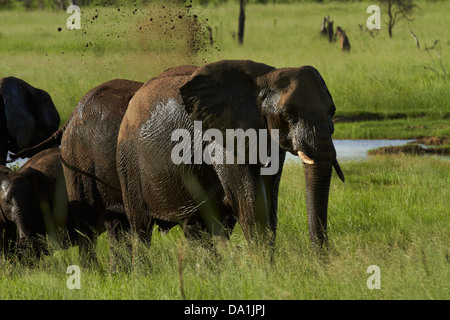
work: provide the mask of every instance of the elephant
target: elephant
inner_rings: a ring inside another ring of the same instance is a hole
[[[106,230],[110,241],[111,261],[111,267],[115,270],[116,255],[115,246],[122,231],[129,230],[129,224],[124,210],[121,191],[116,169],[116,141],[121,122],[129,101],[143,83],[124,79],[113,79],[92,89],[82,97],[64,125],[47,139],[37,145],[23,150],[11,156],[12,159],[29,157],[56,144],[61,145],[61,154],[68,193],[70,211],[74,219],[75,226],[78,231],[78,238],[80,257],[81,262],[87,266],[96,264],[96,258],[95,249],[97,236]]]
[[[130,99],[144,83],[122,79],[115,79],[102,84],[89,91],[79,102],[69,119],[59,132],[53,135],[54,140],[61,136],[61,154],[68,193],[70,209],[75,221],[75,228],[79,231],[78,239],[81,262],[86,265],[96,265],[95,247],[97,236],[106,230],[108,234],[111,252],[111,261],[113,265],[118,257],[114,249],[122,232],[129,230],[129,224],[123,207],[122,194],[116,168],[116,143],[120,125]],[[115,268],[115,264],[110,267]]]
[[[14,77],[8,77],[0,79],[0,164],[5,166],[8,151],[17,152],[23,149],[33,146],[47,138],[59,128],[60,121],[60,117],[50,96],[47,92],[36,88],[22,80]]]
[[[52,148],[39,153],[29,159],[16,173],[5,166],[0,166],[0,229],[2,236],[0,240],[0,248],[5,256],[10,256],[17,248],[19,256],[23,256],[24,250],[30,248],[38,259],[42,253],[47,253],[47,248],[41,238],[46,235],[56,240],[64,241],[64,247],[69,243],[74,243],[76,234],[73,228],[73,222],[68,212],[68,204],[59,148]]]
[[[125,209],[133,235],[150,244],[154,224],[166,231],[177,224],[181,225],[187,238],[196,238],[201,234],[228,237],[238,221],[248,242],[266,243],[273,249],[276,237],[278,192],[286,151],[299,156],[304,162],[308,224],[311,242],[318,252],[327,247],[327,214],[329,191],[333,166],[342,182],[344,176],[337,160],[332,138],[334,127],[332,119],[336,109],[331,95],[320,73],[311,66],[279,69],[249,60],[222,60],[199,67],[179,67],[147,81],[132,98],[122,121],[117,141],[117,167]],[[260,140],[250,144],[250,138],[236,151],[234,147],[236,136],[225,145],[219,137],[240,129],[243,134],[260,131]],[[255,145],[261,159],[253,162],[248,159],[256,153]],[[261,154],[264,149],[271,155],[269,164]],[[231,161],[224,162],[218,157],[231,154]],[[263,143],[265,138],[273,144],[269,147]],[[274,170],[263,173],[263,169],[269,169],[270,164]]]

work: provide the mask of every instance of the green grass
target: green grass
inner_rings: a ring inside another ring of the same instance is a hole
[[[178,227],[164,237],[155,230],[151,248],[141,248],[141,264],[132,272],[110,273],[107,240],[105,235],[101,236],[98,248],[99,266],[91,270],[81,269],[81,290],[69,290],[66,285],[68,277],[66,270],[69,265],[78,264],[77,248],[55,251],[30,268],[0,260],[0,299],[181,299],[179,273],[180,253],[183,257],[183,288],[187,299],[450,299],[450,281],[448,244],[450,240],[448,210],[450,194],[448,173],[450,168],[448,163],[428,158],[405,156],[380,156],[365,162],[349,162],[342,165],[347,180],[343,184],[335,175],[332,180],[329,210],[329,230],[330,248],[328,257],[324,260],[317,257],[311,250],[308,233],[304,195],[303,170],[300,165],[286,164],[280,189],[278,234],[275,253],[275,262],[271,264],[266,251],[248,248],[240,228],[234,232],[230,241],[217,243],[217,256],[200,246],[188,244]],[[368,290],[366,283],[369,274],[365,272],[370,265],[379,265],[381,273],[381,290]]]
[[[413,16],[414,20],[409,25],[402,20],[395,28],[393,40],[388,37],[386,23],[387,15],[382,7],[382,28],[377,36],[373,37],[358,25],[366,25],[368,2],[348,3],[310,3],[266,5],[248,4],[246,11],[245,45],[239,46],[231,34],[237,32],[238,4],[231,1],[221,6],[194,7],[189,18],[185,8],[175,8],[163,2],[147,7],[138,6],[108,7],[96,6],[82,9],[81,30],[66,30],[66,21],[69,15],[63,11],[0,11],[0,77],[14,75],[50,92],[64,121],[83,95],[94,86],[114,78],[122,78],[145,81],[170,67],[182,64],[201,64],[221,59],[251,59],[279,67],[313,65],[321,72],[333,96],[337,109],[337,116],[355,115],[366,112],[381,114],[387,118],[399,113],[404,114],[406,119],[376,123],[358,123],[345,123],[339,124],[334,138],[412,138],[435,135],[450,136],[450,128],[447,124],[450,111],[448,84],[450,71],[448,51],[450,45],[447,13],[450,9],[449,1],[418,1],[420,8]],[[338,42],[330,44],[317,33],[323,16],[329,14],[336,26],[341,26],[348,34],[352,48],[349,54],[340,51]],[[212,28],[215,43],[211,46],[195,46],[197,50],[193,50],[191,24],[193,12],[198,15],[198,21]],[[410,28],[419,37],[422,49],[418,50],[409,32]],[[439,38],[436,50],[424,51],[425,44],[429,47]],[[410,126],[423,128],[415,130]]]
[[[245,40],[244,45],[240,48],[229,34],[237,29],[237,6],[210,7],[204,10],[210,17],[209,21],[217,31],[216,38],[221,51],[219,57],[251,59],[279,67],[309,65],[316,67],[322,74],[333,96],[337,109],[336,116],[368,112],[379,113],[388,117],[392,114],[403,113],[408,116],[423,112],[426,116],[415,121],[427,125],[430,129],[421,131],[407,130],[410,120],[384,123],[381,131],[371,130],[372,134],[362,130],[351,131],[352,124],[340,124],[335,134],[336,138],[392,138],[439,134],[445,136],[450,134],[448,121],[443,121],[445,114],[447,119],[450,111],[450,94],[448,89],[449,59],[447,52],[450,44],[447,39],[449,35],[447,17],[441,13],[450,9],[449,2],[419,2],[421,10],[416,13],[410,27],[419,38],[422,45],[422,50],[418,50],[405,22],[401,22],[395,27],[393,39],[389,39],[385,22],[388,14],[382,9],[382,28],[377,36],[373,38],[367,31],[361,30],[359,24],[364,26],[369,15],[364,13],[369,3],[332,3],[320,5],[312,3],[303,3],[296,5],[269,5],[265,6],[247,5]],[[349,37],[352,48],[349,54],[341,52],[338,43],[330,44],[318,35],[321,19],[327,14],[331,15],[335,26],[341,26]],[[423,49],[426,45],[430,47],[436,39],[441,39],[435,51],[427,51]],[[441,53],[442,63],[447,76],[445,76],[440,66],[438,51]],[[438,71],[439,75],[423,67],[429,67]],[[365,127],[366,123],[357,126]]]

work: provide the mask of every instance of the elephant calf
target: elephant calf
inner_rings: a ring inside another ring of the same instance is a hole
[[[68,214],[67,195],[63,173],[59,148],[52,148],[39,153],[26,162],[16,173],[5,166],[0,166],[0,249],[6,255],[11,254],[15,248],[19,250],[19,254],[23,253],[22,249],[30,247],[37,257],[48,249],[40,242],[40,237],[47,235],[54,237],[67,229],[70,239],[75,239],[75,232],[71,226],[73,222]]]

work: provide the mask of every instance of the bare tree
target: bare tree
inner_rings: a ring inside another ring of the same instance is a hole
[[[350,51],[351,48],[350,43],[347,36],[345,31],[339,26],[337,26],[336,31],[335,37],[337,36],[340,40],[341,50],[346,51]]]
[[[241,46],[243,43],[244,34],[245,22],[245,0],[240,0],[240,12],[239,17],[238,36],[238,41]]]
[[[397,22],[403,19],[409,22],[412,20],[411,15],[416,7],[418,6],[414,4],[414,0],[379,0],[380,4],[387,7],[388,16],[389,18],[388,25],[388,29],[389,37],[392,38],[392,31],[394,27]]]
[[[321,27],[320,29],[320,33],[322,36],[326,36],[328,34],[327,27],[327,22],[329,18],[328,16],[325,16],[322,21]]]
[[[330,19],[328,15],[327,27],[328,37],[329,42],[332,43],[335,39],[334,34],[335,36],[333,24],[334,22],[331,20]]]

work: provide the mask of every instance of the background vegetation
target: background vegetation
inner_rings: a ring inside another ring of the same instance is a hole
[[[45,10],[25,10],[15,3],[12,9],[4,9],[8,1],[3,1],[0,13],[0,77],[16,76],[50,93],[64,121],[84,94],[96,85],[114,78],[123,78],[145,81],[172,66],[183,64],[200,64],[221,59],[251,59],[279,67],[313,65],[321,72],[333,96],[337,109],[335,138],[416,138],[422,136],[450,137],[448,74],[449,31],[447,14],[450,10],[449,1],[417,1],[420,8],[412,22],[400,22],[395,28],[392,40],[387,34],[385,17],[382,10],[382,30],[370,33],[365,27],[367,2],[282,3],[261,5],[251,1],[246,8],[246,26],[244,44],[239,47],[236,37],[239,9],[237,1],[215,1],[199,6],[199,0],[191,8],[169,1],[147,4],[142,1],[130,6],[117,2],[110,6],[82,6],[81,30],[67,30],[66,23],[69,14],[57,8]],[[218,255],[213,255],[201,246],[187,244],[178,227],[164,237],[155,231],[151,248],[143,250],[141,263],[133,272],[109,273],[109,257],[106,235],[101,236],[98,249],[99,267],[91,270],[82,269],[81,290],[67,290],[67,266],[78,263],[78,248],[57,251],[30,266],[0,259],[0,299],[181,299],[180,274],[185,296],[190,299],[449,299],[449,173],[449,163],[430,158],[399,156],[380,156],[364,162],[348,162],[342,164],[346,179],[345,185],[333,176],[329,208],[330,253],[325,262],[311,252],[305,212],[303,173],[301,166],[289,163],[283,173],[279,204],[279,229],[274,264],[270,263],[266,252],[248,247],[238,227],[230,242],[218,243]],[[352,48],[350,53],[341,52],[338,43],[330,43],[319,35],[320,23],[326,14],[348,33]],[[377,264],[381,270],[381,290],[368,290],[366,268]],[[423,44],[419,51],[410,33],[411,29]],[[213,41],[210,45],[207,25],[211,28]],[[434,49],[425,50],[425,46],[431,47],[439,39]],[[131,262],[124,260],[122,265],[127,268]]]
[[[448,121],[450,117],[449,70],[449,35],[448,20],[445,14],[450,8],[450,2],[417,2],[419,7],[411,22],[401,21],[397,23],[392,40],[388,37],[385,11],[381,12],[382,30],[369,32],[366,28],[368,2],[347,3],[333,2],[321,4],[311,3],[265,5],[249,3],[246,7],[246,26],[243,45],[239,46],[236,39],[239,9],[238,3],[231,1],[219,6],[211,5],[188,8],[179,5],[179,1],[168,0],[147,5],[139,4],[128,6],[115,5],[82,7],[82,29],[69,31],[66,27],[67,13],[61,10],[23,12],[19,10],[0,11],[0,53],[2,57],[2,76],[15,75],[50,93],[65,120],[83,94],[100,83],[118,77],[144,81],[170,67],[180,64],[200,64],[221,59],[251,59],[279,67],[313,65],[320,71],[330,89],[337,107],[335,138],[415,138],[423,136],[450,136]],[[319,35],[320,24],[325,15],[330,15],[335,27],[340,26],[347,32],[351,46],[351,53],[341,52],[338,43],[330,43]],[[203,29],[205,39],[197,38],[192,46],[192,25]],[[421,48],[417,49],[411,30],[420,39]],[[209,44],[207,26],[211,29],[213,44]],[[179,19],[180,15],[189,19]]]

